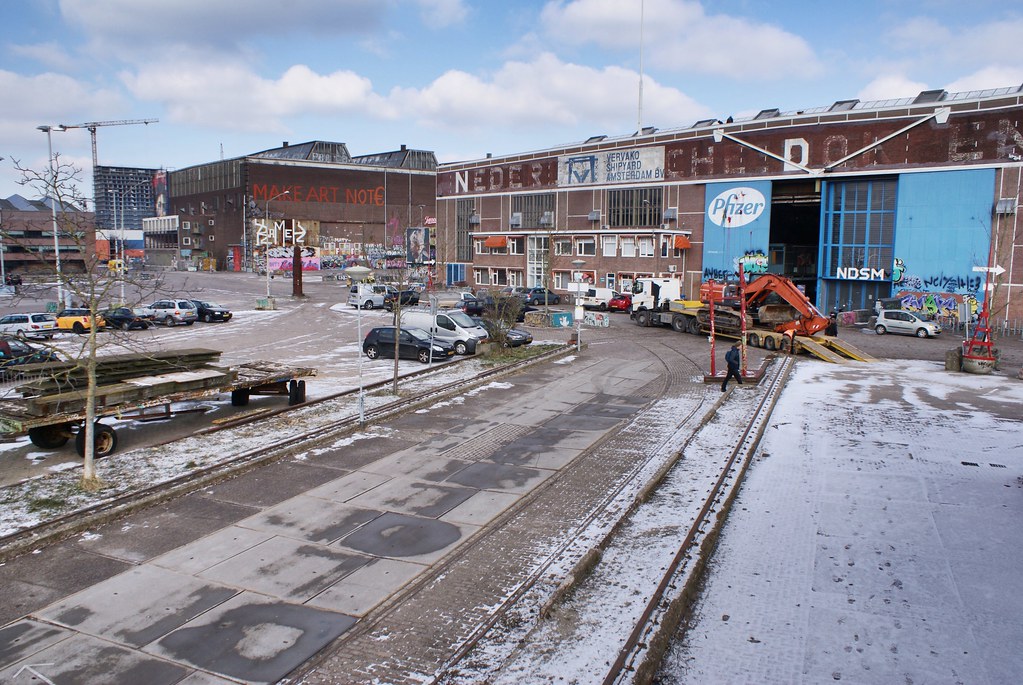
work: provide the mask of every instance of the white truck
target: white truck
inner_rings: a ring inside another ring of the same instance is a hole
[[[376,308],[383,308],[385,305],[385,297],[388,293],[386,285],[363,283],[356,283],[351,286],[347,302],[353,307],[370,310]]]
[[[593,309],[598,309],[601,311],[607,311],[608,307],[608,302],[612,299],[619,296],[619,293],[610,288],[590,287],[581,294],[577,300],[577,304],[581,304],[584,308]]]

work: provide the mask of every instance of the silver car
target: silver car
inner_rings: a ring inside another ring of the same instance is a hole
[[[28,337],[49,338],[59,331],[55,316],[49,313],[25,313],[23,314],[9,314],[0,318],[0,333],[10,334],[21,337]]]
[[[941,326],[935,322],[924,319],[914,312],[903,310],[881,310],[877,315],[874,328],[877,334],[894,333],[910,335],[914,335],[921,338],[938,336],[941,332]]]

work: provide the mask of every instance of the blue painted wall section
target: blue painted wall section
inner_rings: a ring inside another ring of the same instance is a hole
[[[977,299],[983,299],[984,274],[972,271],[974,266],[987,266],[990,241],[995,172],[991,169],[904,174],[899,177],[895,238],[895,267],[893,271],[893,292],[942,293],[972,296]],[[938,309],[948,309],[942,304]]]
[[[706,201],[704,221],[703,280],[728,280],[737,278],[738,264],[742,259],[745,271],[761,272],[760,265],[766,270],[766,257],[769,247],[771,207],[771,183],[767,181],[734,183],[709,183],[706,188]]]

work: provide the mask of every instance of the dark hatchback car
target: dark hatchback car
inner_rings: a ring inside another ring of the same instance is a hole
[[[233,315],[229,309],[214,302],[198,300],[190,300],[196,307],[199,320],[208,323],[218,321],[225,322],[230,320]]]
[[[192,300],[191,304],[195,305],[195,311],[198,315],[198,320],[212,323],[215,321],[230,321],[232,315],[230,310],[215,303],[207,300]]]
[[[400,330],[398,338],[398,357],[404,359],[416,359],[423,363],[431,362],[431,342],[429,333],[419,328],[405,328]],[[393,360],[395,345],[395,326],[373,328],[367,335],[363,343],[363,352],[371,359],[384,358]],[[438,361],[453,357],[455,353],[454,347],[446,342],[434,338],[432,345],[432,360]]]
[[[101,314],[107,328],[117,328],[123,330],[130,330],[135,329],[144,330],[154,325],[151,321],[136,314],[130,309],[126,307],[119,307],[102,311]]]
[[[19,365],[56,361],[61,360],[53,351],[35,347],[16,337],[4,336],[0,338],[0,370]]]
[[[542,304],[555,305],[560,304],[560,296],[553,292],[543,287],[533,287],[526,292],[523,296],[526,304],[533,305],[544,305]]]
[[[508,347],[515,347],[529,344],[533,342],[533,337],[531,333],[522,329],[512,327],[504,331],[504,339],[503,346]],[[486,329],[490,335],[490,340],[495,341],[501,339],[499,325],[492,320],[486,319],[482,317],[472,317],[475,322]]]

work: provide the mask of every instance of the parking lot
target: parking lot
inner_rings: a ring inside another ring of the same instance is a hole
[[[316,377],[308,380],[307,395],[310,399],[358,387],[360,374],[365,385],[391,378],[394,368],[391,359],[368,360],[360,355],[359,311],[345,304],[346,290],[341,281],[305,281],[303,297],[291,297],[292,282],[274,278],[270,285],[278,307],[273,310],[256,309],[257,301],[266,297],[267,279],[256,274],[168,272],[156,280],[130,284],[127,296],[142,305],[162,297],[187,297],[214,301],[232,310],[233,320],[225,323],[198,323],[194,325],[99,333],[100,354],[206,348],[221,351],[222,366],[264,360],[317,369]],[[227,395],[217,399],[175,409],[194,409],[168,420],[143,423],[125,421],[118,425],[119,451],[149,445],[191,433],[229,415],[287,402],[283,397],[254,397],[249,407],[232,407]],[[959,346],[964,338],[946,333],[937,338],[922,339],[898,335],[877,336],[870,328],[842,328],[839,335],[875,357],[943,361],[948,350]],[[51,470],[77,467],[80,463],[72,445],[53,451],[42,451],[24,439],[0,444],[0,486],[44,474]],[[710,367],[706,338],[651,329],[638,330],[625,313],[610,314],[611,327],[583,330],[583,343],[614,346],[624,358],[629,355],[631,336],[664,334],[667,340]],[[46,301],[56,301],[55,292],[41,287],[29,290],[32,295],[0,303],[2,313],[46,310]],[[1023,365],[1023,347],[1018,338],[1003,338],[997,343],[1002,352],[1001,374],[1014,377]],[[80,354],[86,337],[67,333],[53,340],[59,349],[73,356]],[[535,342],[567,342],[573,330],[532,328]],[[362,336],[372,327],[392,323],[387,311],[375,310],[361,312]],[[401,360],[399,374],[420,369],[422,365],[413,360]],[[750,365],[757,366],[765,351],[749,349]],[[725,345],[717,345],[719,357],[724,354]],[[717,359],[719,371],[724,361]]]

